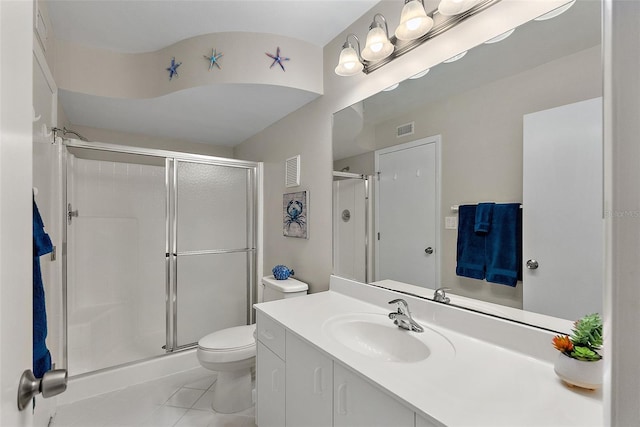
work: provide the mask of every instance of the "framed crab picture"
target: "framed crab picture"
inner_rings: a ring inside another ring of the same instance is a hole
[[[300,191],[302,192],[289,193],[283,194],[283,234],[285,237],[308,238],[307,224],[308,216],[308,195],[307,191]]]

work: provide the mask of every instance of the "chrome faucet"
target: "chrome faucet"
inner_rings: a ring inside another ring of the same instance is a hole
[[[389,302],[389,304],[398,304],[397,311],[389,313],[388,317],[394,320],[394,324],[401,328],[412,331],[417,332],[422,332],[424,331],[423,327],[413,320],[409,309],[408,304],[405,300],[401,299],[395,299]]]
[[[442,287],[435,290],[433,300],[436,302],[440,302],[446,304],[450,303],[450,298],[446,296],[445,291],[447,291],[451,290],[450,288]]]

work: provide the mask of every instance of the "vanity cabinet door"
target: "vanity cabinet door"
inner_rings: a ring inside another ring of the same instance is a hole
[[[332,425],[333,383],[333,361],[313,347],[288,331],[286,332],[286,425],[292,427],[304,426],[309,427],[326,427]]]
[[[334,427],[380,427],[384,426],[393,427],[414,427],[415,413],[379,389],[367,382],[359,376],[337,363],[334,363]]]
[[[258,426],[263,427],[285,427],[285,362],[259,341],[257,343],[256,389],[257,393],[256,410],[256,421]]]

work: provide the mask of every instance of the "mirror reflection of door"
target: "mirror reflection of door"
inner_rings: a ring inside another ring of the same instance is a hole
[[[376,151],[375,158],[378,181],[376,188],[376,233],[374,237],[376,244],[376,280],[391,279],[432,289],[438,287],[437,261],[439,248],[437,232],[438,192],[437,184],[439,145],[440,137],[436,136]]]
[[[530,266],[525,265],[523,277],[523,309],[563,318],[576,319],[590,313],[601,311],[603,294],[604,221],[602,217],[602,190],[603,186],[602,157],[602,98],[597,98],[530,114],[524,116],[523,221],[523,262],[531,261]]]

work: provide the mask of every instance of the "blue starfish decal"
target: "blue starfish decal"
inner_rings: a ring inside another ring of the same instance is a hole
[[[271,65],[270,68],[271,68],[277,63],[279,64],[283,71],[286,71],[284,65],[283,66],[283,61],[288,61],[291,59],[284,57],[280,56],[280,49],[281,48],[277,47],[277,51],[275,55],[268,53],[265,54],[274,60]]]
[[[177,68],[181,65],[181,62],[177,63],[175,61],[175,57],[172,57],[171,63],[170,67],[166,68],[167,71],[169,71],[169,80],[171,80],[174,75],[178,76]]]
[[[210,61],[209,70],[211,70],[212,69],[214,65],[220,69],[222,68],[219,64],[218,59],[224,55],[222,53],[218,54],[217,54],[216,50],[212,49],[212,55],[210,56],[204,55],[204,58]]]

